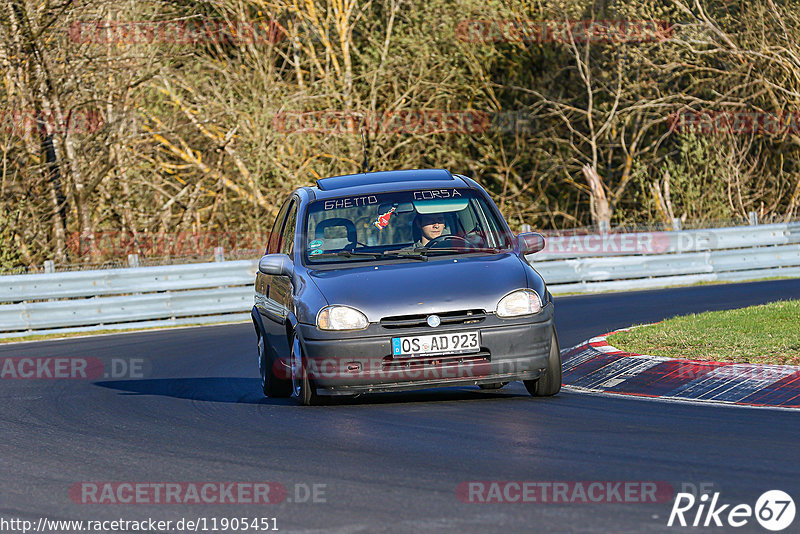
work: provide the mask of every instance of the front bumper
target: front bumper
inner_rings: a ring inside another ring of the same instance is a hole
[[[299,324],[297,328],[303,352],[304,366],[320,394],[350,394],[417,389],[455,385],[478,384],[537,379],[547,367],[553,324],[553,303],[548,303],[538,315],[515,319],[501,319],[490,313],[482,323],[445,326],[434,329],[429,327],[402,329],[388,329],[376,324],[357,332],[323,332],[312,325]],[[392,357],[391,338],[396,337],[464,332],[480,330],[481,340],[480,352],[475,353],[438,356]]]

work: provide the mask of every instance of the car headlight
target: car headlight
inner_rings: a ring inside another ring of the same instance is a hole
[[[541,311],[542,305],[541,299],[536,291],[529,289],[520,289],[512,292],[505,296],[499,301],[496,312],[499,317],[511,317],[535,314]]]
[[[351,307],[336,305],[324,307],[317,315],[317,327],[323,330],[358,330],[366,328],[369,323],[367,317],[361,312]]]

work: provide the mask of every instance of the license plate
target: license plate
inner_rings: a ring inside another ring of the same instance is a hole
[[[464,332],[392,338],[393,355],[397,356],[408,355],[458,354],[463,353],[478,352],[480,348],[480,334],[477,330],[472,332]]]

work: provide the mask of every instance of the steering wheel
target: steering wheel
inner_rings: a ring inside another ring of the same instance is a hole
[[[429,241],[423,248],[435,248],[439,244],[447,240],[453,240],[453,239],[462,241],[468,248],[475,248],[474,244],[464,237],[457,235],[441,235]]]

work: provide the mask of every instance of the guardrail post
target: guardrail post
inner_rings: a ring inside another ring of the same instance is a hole
[[[672,219],[672,227],[673,231],[681,231],[682,229],[682,222],[680,218],[676,217]]]
[[[55,271],[54,265],[54,261],[52,260],[46,260],[44,263],[44,272],[47,273],[54,273]]]
[[[752,225],[758,225],[758,214],[756,211],[752,211],[748,213],[749,219],[749,224]]]
[[[225,261],[224,256],[224,251],[223,247],[215,247],[214,252],[214,261],[217,262],[221,262]]]
[[[140,267],[139,266],[139,259],[138,254],[128,254],[128,266],[132,268]]]
[[[526,223],[521,225],[521,232],[523,233],[527,233],[532,231],[531,225]]]

